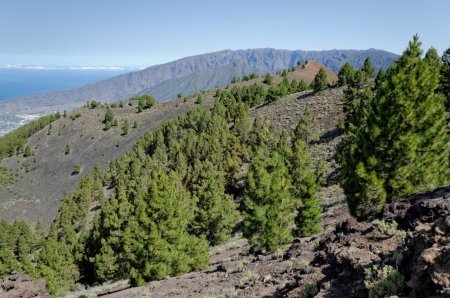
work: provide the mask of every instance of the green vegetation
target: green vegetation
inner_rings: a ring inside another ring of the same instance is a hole
[[[392,221],[391,223],[385,222],[386,221],[377,219],[372,222],[375,228],[373,232],[372,232],[375,237],[391,237],[395,236],[399,238],[404,238],[406,234],[405,231],[401,230],[398,229],[398,225],[396,221]]]
[[[69,144],[66,144],[65,151],[65,155],[66,155],[70,154],[71,150]]]
[[[366,74],[368,78],[374,78],[375,76],[375,70],[372,63],[371,62],[370,58],[366,58],[364,62],[363,66],[361,70]]]
[[[294,134],[296,138],[301,140],[309,144],[318,141],[320,136],[319,131],[319,124],[314,114],[307,108],[305,108],[301,117],[294,131]]]
[[[252,251],[274,251],[283,245],[291,242],[293,237],[291,228],[294,223],[294,210],[295,202],[290,191],[292,186],[288,168],[284,157],[278,153],[267,154],[263,149],[259,149],[248,175],[248,188],[244,203],[245,206],[243,235],[250,240],[249,241],[252,247]]]
[[[316,75],[312,83],[311,82],[311,86],[314,91],[315,92],[319,92],[327,89],[328,87],[328,80],[326,71],[322,68],[321,68]]]
[[[271,74],[269,73],[267,73],[264,78],[263,84],[264,83],[268,85],[271,85],[273,81],[273,78]]]
[[[35,278],[45,278],[48,290],[54,294],[62,293],[74,286],[75,282],[78,278],[78,272],[73,263],[73,257],[71,253],[62,242],[57,242],[51,239],[46,240],[41,233],[34,233],[24,221],[15,221],[12,225],[3,220],[0,223],[0,276],[8,275],[13,270],[26,272]],[[39,231],[38,226],[35,230]]]
[[[387,297],[399,294],[405,283],[405,279],[403,275],[397,270],[393,266],[387,265],[382,266],[374,265],[373,267],[365,269],[365,280],[364,282],[366,287],[369,291],[369,298]]]
[[[6,157],[8,157],[24,152],[28,138],[54,121],[60,118],[59,112],[56,114],[44,116],[30,123],[24,125],[5,135],[0,138],[0,160]]]
[[[379,78],[375,90],[367,78],[371,75],[362,70],[356,73],[356,78],[346,93],[345,105],[346,119],[345,128],[346,138],[339,147],[338,161],[341,167],[341,184],[345,192],[351,213],[361,219],[367,218],[379,213],[386,202],[391,202],[412,194],[428,191],[447,184],[450,178],[449,167],[448,144],[449,140],[446,131],[446,113],[443,96],[437,90],[440,77],[440,70],[432,59],[423,59],[418,37],[414,36],[408,47],[398,61],[391,66],[383,78]]]
[[[243,286],[259,278],[260,277],[258,273],[254,271],[250,270],[245,272],[239,281],[239,286]]]
[[[250,73],[252,74],[246,75],[242,78],[243,81],[247,81],[258,78],[259,77],[258,74],[254,73]]]
[[[72,113],[69,118],[73,121],[76,120],[76,119],[81,117],[81,113],[77,112],[78,113]]]
[[[51,122],[48,127],[47,135],[50,135],[51,134],[52,124]]]
[[[108,130],[112,128],[112,127],[117,125],[116,122],[115,115],[111,108],[108,106],[106,110],[106,112],[104,117],[103,124],[105,124],[105,126],[104,130]]]
[[[124,136],[128,135],[129,125],[128,121],[126,118],[122,127],[122,135]]]
[[[100,103],[95,100],[92,100],[89,104],[89,101],[87,107],[91,109],[94,109],[100,106]]]
[[[316,169],[316,178],[317,185],[321,186],[323,187],[327,185],[327,180],[326,167],[325,160],[322,158],[320,158],[317,164]]]
[[[0,187],[6,186],[7,185],[12,184],[15,182],[13,174],[7,169],[3,167],[0,167]]]
[[[241,219],[244,218],[244,233],[250,240],[253,250],[273,250],[293,240],[294,234],[309,235],[318,231],[321,218],[317,214],[317,177],[305,143],[277,130],[267,120],[257,118],[253,123],[249,117],[249,108],[268,101],[269,93],[281,88],[280,95],[297,91],[305,85],[285,79],[279,84],[271,87],[255,84],[217,91],[214,106],[209,110],[197,107],[173,120],[168,121],[153,132],[148,132],[139,139],[133,149],[114,162],[105,171],[96,165],[92,173],[83,178],[75,192],[65,197],[46,237],[30,233],[41,241],[25,254],[30,258],[22,265],[12,262],[23,257],[16,248],[1,255],[7,264],[14,263],[15,269],[47,279],[49,291],[53,294],[69,289],[77,283],[94,284],[128,278],[137,286],[145,282],[204,268],[209,264],[208,246],[218,245],[228,240],[240,226]],[[111,127],[117,121],[111,108],[107,107],[104,126]],[[9,265],[0,272],[3,276],[14,268]],[[75,164],[73,174],[80,173],[81,167]],[[241,194],[245,194],[244,202],[239,201]],[[108,196],[103,190],[109,186]],[[0,237],[0,248],[4,246]],[[97,211],[92,214],[93,205]]]
[[[316,284],[312,283],[309,283],[305,284],[301,292],[300,292],[298,297],[301,298],[311,298],[315,297],[318,293],[318,289]]]
[[[73,174],[76,175],[80,173],[81,171],[81,166],[79,164],[75,164],[74,167]]]
[[[449,108],[450,106],[450,48],[448,48],[443,54],[441,59],[442,61],[441,73],[440,80],[440,85],[439,89],[445,97],[446,107]]]
[[[30,147],[29,145],[25,145],[23,152],[23,156],[26,157],[28,157],[32,155],[33,153],[33,152]]]
[[[147,109],[149,109],[155,105],[157,104],[157,102],[155,98],[153,96],[149,95],[141,95],[143,96],[139,96],[131,98],[130,101],[138,101],[138,107],[137,105],[138,113],[139,113]]]
[[[295,218],[296,227],[295,234],[301,237],[311,236],[321,231],[320,223],[323,221],[321,215],[322,209],[319,203],[317,195],[317,182],[316,171],[313,166],[308,149],[307,144],[301,140],[296,140],[293,145],[291,161],[291,169],[293,185],[293,191],[294,197],[302,199],[297,204],[297,214]]]
[[[341,68],[339,71],[338,76],[338,86],[345,86],[349,84],[353,81],[354,71],[353,67],[348,63],[345,63]]]

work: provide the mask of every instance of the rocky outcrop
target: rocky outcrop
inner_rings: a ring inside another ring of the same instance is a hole
[[[405,256],[402,265],[402,269],[409,278],[407,282],[407,286],[410,290],[409,297],[450,297],[450,202],[450,187],[437,190],[432,193],[411,197],[398,204],[389,206],[385,212],[385,216],[392,216],[397,218],[400,225],[408,231],[404,246]]]
[[[50,297],[46,290],[46,285],[45,281],[41,279],[37,280],[34,280],[27,275],[19,272],[13,272],[10,276],[2,279],[0,279],[0,298],[12,298],[16,297],[25,298],[38,297],[42,298],[46,297]]]
[[[389,266],[396,269],[403,276],[405,283],[395,294],[411,297],[450,297],[450,198],[450,186],[430,193],[415,196],[386,206],[384,213],[384,221],[375,221],[371,223],[357,222],[353,219],[349,218],[338,224],[334,232],[322,235],[315,261],[310,264],[319,270],[311,270],[312,274],[307,272],[301,273],[296,277],[298,288],[289,293],[300,293],[307,283],[314,282],[318,289],[318,297],[365,297],[369,294],[366,285],[368,269]]]

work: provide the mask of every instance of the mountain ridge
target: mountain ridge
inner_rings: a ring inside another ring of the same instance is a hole
[[[43,93],[19,98],[1,103],[0,108],[6,111],[14,111],[42,113],[75,108],[92,99],[108,103],[129,98],[150,89],[157,90],[153,95],[160,101],[164,101],[174,97],[174,94],[182,93],[188,95],[211,86],[205,81],[199,80],[197,88],[192,88],[184,82],[180,84],[180,81],[192,79],[194,74],[207,70],[214,70],[223,71],[224,67],[239,63],[249,64],[244,70],[261,74],[288,68],[296,65],[297,61],[316,60],[332,70],[337,72],[342,65],[347,62],[356,67],[361,67],[365,58],[370,57],[376,69],[386,68],[397,58],[396,54],[381,50],[370,49],[366,50],[325,50],[321,51],[285,50],[278,50],[270,48],[234,50],[225,50],[182,58],[171,62],[152,66],[141,70],[119,75],[112,78],[92,83],[73,89]],[[219,86],[223,86],[229,83],[230,76],[234,73],[232,67],[226,75],[222,75],[214,82]],[[166,90],[173,90],[168,94]]]

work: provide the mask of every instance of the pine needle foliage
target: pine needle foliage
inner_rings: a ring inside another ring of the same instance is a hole
[[[446,131],[446,114],[443,96],[437,92],[440,70],[429,58],[422,58],[421,44],[416,34],[402,56],[388,70],[383,80],[378,81],[375,91],[370,84],[351,89],[346,95],[345,109],[346,115],[346,138],[340,146],[338,160],[341,166],[341,183],[346,195],[351,213],[361,219],[372,217],[381,211],[385,203],[394,201],[414,193],[427,191],[445,185],[449,181],[448,150],[448,137]]]

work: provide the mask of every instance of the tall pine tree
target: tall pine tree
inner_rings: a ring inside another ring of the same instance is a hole
[[[291,194],[291,180],[284,156],[276,152],[270,154],[266,153],[263,149],[259,149],[248,174],[248,186],[247,193],[244,200],[244,212],[243,233],[245,237],[249,239],[252,251],[258,252],[263,251],[273,251],[279,248],[283,245],[292,241],[292,227],[294,223],[294,210],[295,202]]]
[[[352,66],[348,63],[345,63],[341,68],[339,71],[338,76],[338,86],[344,86],[348,84],[353,80],[354,70]]]
[[[443,93],[445,97],[446,105],[447,109],[450,108],[450,48],[448,48],[443,54],[441,60],[442,58],[442,66],[441,71],[440,86],[439,90]]]
[[[311,83],[312,89],[313,87],[314,92],[319,92],[327,89],[328,87],[328,81],[327,74],[323,68],[320,68],[320,69],[314,78],[313,82]]]
[[[375,96],[371,99],[372,95],[367,88],[365,98],[354,112],[346,130],[347,138],[340,147],[339,160],[342,172],[342,185],[346,193],[351,213],[361,218],[365,218],[381,211],[385,201],[391,202],[413,193],[426,191],[446,184],[449,180],[448,153],[448,138],[446,132],[446,115],[443,98],[436,90],[439,80],[439,70],[427,59],[421,59],[422,52],[418,38],[416,35],[400,58],[388,71],[384,80],[378,84]],[[358,124],[351,128],[352,123]],[[346,110],[348,119],[350,113]]]
[[[370,59],[371,58],[366,58],[364,62],[363,66],[361,70],[370,78],[374,78],[375,76],[375,70],[373,65]]]
[[[297,214],[295,218],[296,228],[296,235],[303,237],[306,236],[310,236],[319,232],[322,219],[321,215],[322,209],[319,203],[317,195],[317,180],[314,167],[309,153],[307,144],[301,140],[296,140],[293,146],[291,161],[292,191],[294,197],[297,203]]]

